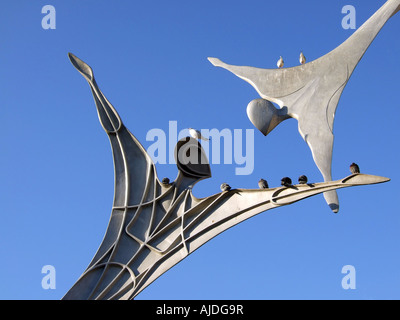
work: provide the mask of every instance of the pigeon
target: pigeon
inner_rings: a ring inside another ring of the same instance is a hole
[[[281,179],[281,185],[284,186],[291,186],[292,184],[292,182],[290,178],[289,177],[285,177]]]
[[[277,64],[278,68],[282,68],[284,66],[284,62],[282,56],[280,56],[280,58],[277,62]]]
[[[220,187],[222,192],[231,190],[231,187],[226,183],[222,183]]]
[[[263,179],[260,179],[258,183],[259,188],[262,189],[268,189],[269,187],[267,181]]]
[[[162,184],[167,185],[169,185],[170,181],[170,179],[166,177],[162,179]]]
[[[359,167],[356,163],[352,163],[350,166],[350,170],[352,174],[359,173],[360,173],[360,171]]]
[[[302,51],[300,54],[300,57],[299,58],[300,64],[305,64],[306,63],[306,59]]]
[[[193,137],[195,139],[199,140],[201,139],[206,141],[210,140],[209,139],[202,136],[200,131],[192,128],[189,128],[189,132],[192,138]]]
[[[298,179],[299,184],[307,184],[308,179],[305,175],[301,175]]]

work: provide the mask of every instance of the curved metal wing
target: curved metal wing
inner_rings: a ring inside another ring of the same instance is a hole
[[[126,265],[127,256],[134,256],[139,247],[125,232],[128,224],[134,236],[140,238],[140,224],[143,219],[148,219],[151,215],[139,214],[139,210],[132,210],[128,208],[139,208],[144,203],[153,200],[156,194],[161,198],[170,196],[168,189],[163,188],[157,176],[155,166],[145,149],[124,125],[116,110],[105,97],[95,81],[92,69],[84,62],[69,52],[69,57],[72,63],[88,82],[92,91],[100,121],[110,140],[112,148],[114,162],[115,178],[114,202],[109,225],[102,243],[81,279],[67,294],[65,298],[77,296],[90,298],[97,291],[103,291],[104,287],[96,287],[95,291],[92,286],[88,286],[86,282],[96,282],[104,284],[101,280],[106,273],[120,274],[121,279],[128,281],[136,281],[133,272]],[[124,251],[118,250],[118,246],[129,246],[128,253]],[[91,287],[90,292],[84,291]]]
[[[158,276],[156,260],[164,258],[163,253],[171,247],[170,239],[165,240],[167,234],[172,233],[171,237],[175,237],[179,226],[177,218],[185,208],[188,201],[193,204],[198,200],[192,200],[191,189],[198,181],[211,177],[211,173],[208,161],[200,144],[194,139],[186,138],[179,141],[176,148],[177,163],[179,171],[177,179],[172,183],[167,185],[160,183],[156,173],[156,168],[150,157],[144,148],[134,136],[126,128],[117,112],[98,87],[91,68],[85,62],[69,52],[69,57],[73,65],[84,77],[88,82],[92,91],[100,121],[110,140],[113,154],[115,175],[114,203],[108,227],[102,243],[88,267],[77,282],[65,296],[64,299],[102,299],[128,297],[135,295],[141,290],[150,276]],[[143,259],[152,261],[155,265],[143,263]]]

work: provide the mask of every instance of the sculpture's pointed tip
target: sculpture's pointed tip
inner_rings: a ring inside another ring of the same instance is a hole
[[[220,59],[212,57],[208,57],[207,59],[215,66],[217,66],[217,67],[222,65],[222,61]]]
[[[349,176],[341,180],[341,183],[351,186],[365,185],[383,183],[390,181],[390,179],[385,177],[357,173]],[[338,213],[339,209],[339,203],[338,198],[336,192],[329,191],[324,193],[324,195],[329,206],[334,213]]]
[[[74,66],[74,67],[78,67],[77,66],[78,61],[82,62],[82,60],[81,60],[72,53],[70,52],[68,52],[68,56],[71,62]]]
[[[338,213],[339,209],[339,199],[336,190],[332,190],[330,191],[324,192],[324,195],[323,193],[326,202],[330,208],[334,213]]]
[[[329,206],[334,213],[338,213],[339,211],[339,205],[335,203],[330,203]]]
[[[380,176],[364,174],[360,173],[350,175],[342,180],[342,183],[353,185],[362,185],[373,184],[384,183],[390,181],[390,178]]]
[[[68,55],[69,58],[74,67],[89,81],[93,81],[94,75],[93,77],[93,72],[89,65],[88,65],[83,61],[77,57],[73,54],[69,52]]]

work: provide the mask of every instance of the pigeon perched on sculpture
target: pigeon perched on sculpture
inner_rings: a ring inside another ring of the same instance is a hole
[[[226,183],[222,183],[220,187],[221,191],[226,192],[226,191],[230,191],[231,189],[230,185]]]
[[[265,179],[260,179],[258,183],[259,188],[262,189],[267,189],[269,188],[268,183]]]
[[[283,177],[281,180],[281,185],[287,187],[291,186],[292,185],[292,181],[291,178],[287,177]]]
[[[360,171],[359,167],[356,163],[352,163],[350,166],[350,170],[352,174],[360,173]]]
[[[307,176],[303,175],[301,175],[298,179],[299,184],[307,184],[308,180]]]

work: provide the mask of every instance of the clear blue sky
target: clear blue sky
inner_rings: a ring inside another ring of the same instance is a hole
[[[2,1],[0,13],[0,118],[2,123],[0,169],[0,299],[61,299],[85,269],[102,241],[110,216],[114,189],[113,162],[108,138],[99,123],[89,86],[68,60],[67,53],[72,52],[91,66],[101,89],[118,111],[125,124],[147,149],[153,142],[145,140],[150,129],[159,128],[168,132],[169,121],[177,121],[178,131],[191,127],[209,129],[254,129],[246,115],[246,104],[260,96],[250,85],[225,70],[213,67],[206,58],[212,56],[232,64],[274,68],[279,56],[283,56],[287,67],[297,65],[300,50],[311,61],[334,49],[355,31],[342,29],[342,6],[350,4],[356,8],[357,28],[383,4],[382,0],[323,1],[265,0],[233,1],[34,1]],[[399,135],[400,13],[386,24],[357,67],[343,93],[336,114],[334,131],[333,180],[349,175],[348,165],[355,160],[363,172],[392,178],[389,183],[338,190],[341,208],[339,214],[333,214],[321,195],[258,215],[222,233],[163,275],[141,293],[136,299],[400,299],[399,216]],[[213,178],[197,183],[194,194],[202,197],[218,192],[220,183],[226,181],[234,187],[255,188],[260,177],[266,178],[271,186],[277,186],[284,175],[296,180],[299,175],[306,174],[312,182],[323,181],[307,146],[298,133],[296,120],[287,120],[266,137],[254,130],[255,164],[252,175],[235,175],[236,164],[211,164]],[[56,30],[43,30],[41,8],[48,3],[56,8]],[[56,270],[56,289],[43,290],[41,285],[43,265],[53,265]],[[341,285],[344,265],[354,265],[356,272],[356,289],[344,290]],[[175,164],[156,165],[159,176],[174,179],[177,173]]]

